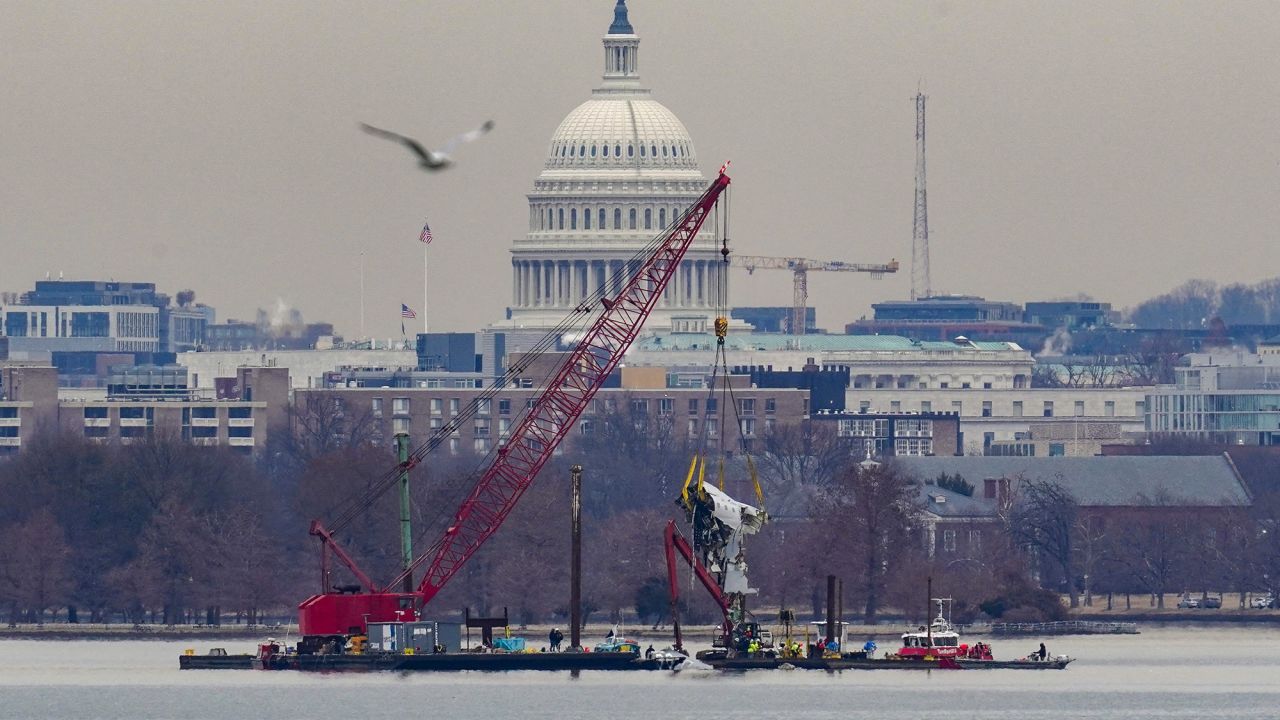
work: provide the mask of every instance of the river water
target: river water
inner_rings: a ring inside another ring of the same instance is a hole
[[[586,672],[575,678],[568,673],[340,674],[246,671],[178,671],[177,656],[188,646],[204,652],[211,641],[0,641],[0,718],[90,719],[95,718],[255,719],[260,718],[493,720],[497,718],[644,718],[744,718],[751,720],[869,717],[899,719],[929,716],[986,720],[1050,718],[1225,718],[1236,720],[1280,717],[1280,662],[1275,651],[1280,631],[1267,627],[1152,628],[1136,636],[1078,636],[1046,639],[1050,652],[1079,658],[1064,671],[847,671],[840,673],[774,670],[725,675],[707,670],[620,673]],[[1039,639],[1005,639],[995,643],[997,658],[1020,657],[1036,647]],[[219,641],[231,652],[250,651],[250,641]]]

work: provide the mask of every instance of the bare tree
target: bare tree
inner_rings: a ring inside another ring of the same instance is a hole
[[[897,571],[896,564],[916,543],[912,541],[913,531],[919,521],[918,487],[915,481],[892,466],[868,461],[860,463],[850,461],[830,485],[819,490],[815,497],[814,516],[829,536],[832,554],[848,555],[857,579],[854,594],[864,602],[864,622],[874,624],[883,602],[887,578]]]
[[[1058,573],[1058,577],[1066,585],[1072,608],[1079,606],[1079,597],[1072,577],[1075,564],[1075,537],[1079,509],[1077,501],[1067,489],[1057,482],[1023,479],[1017,483],[1016,497],[1006,517],[1007,532],[1019,544],[1033,549],[1042,562],[1042,569],[1047,561]]]

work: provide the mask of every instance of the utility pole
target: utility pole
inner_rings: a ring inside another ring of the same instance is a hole
[[[915,98],[916,112],[916,152],[915,185],[913,231],[911,299],[915,300],[932,296],[930,272],[927,207],[926,170],[926,122],[925,118],[926,96],[918,92]]]
[[[571,527],[572,531],[571,556],[570,646],[570,650],[580,650],[581,608],[581,485],[582,465],[575,464],[570,468],[572,489],[571,500]]]
[[[402,553],[402,569],[404,573],[403,586],[403,591],[411,594],[414,590],[411,567],[414,559],[412,547],[412,539],[410,515],[409,478],[409,460],[410,450],[409,435],[405,433],[397,433],[394,438],[396,445],[399,468],[401,549]]]

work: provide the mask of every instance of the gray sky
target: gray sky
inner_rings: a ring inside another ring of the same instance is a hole
[[[509,247],[526,230],[528,193],[558,122],[600,81],[600,39],[612,18],[613,0],[460,1],[423,3],[245,2],[5,2],[0,27],[0,290],[21,291],[46,274],[154,282],[171,293],[189,286],[225,320],[282,301],[354,338],[359,329],[358,252],[367,250],[367,330],[382,337],[399,334],[399,302],[422,305],[420,223],[432,219],[432,329],[467,330],[499,318],[510,299]],[[1280,274],[1280,52],[1280,2],[922,2],[631,0],[631,20],[641,38],[641,77],[691,131],[705,174],[732,158],[734,187],[731,241],[739,252],[905,264],[897,278],[812,274],[809,287],[823,327],[835,328],[868,312],[871,301],[908,296],[914,150],[912,97],[921,78],[929,100],[929,184],[934,290],[1022,301],[1085,293],[1126,306],[1194,277],[1249,282]],[[436,142],[493,117],[496,131],[462,150],[452,171],[426,176],[401,149],[357,131],[360,120]],[[789,304],[791,283],[785,272],[734,275],[734,305]]]

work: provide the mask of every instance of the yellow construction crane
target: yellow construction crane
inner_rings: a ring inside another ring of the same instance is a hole
[[[731,266],[744,268],[751,274],[757,269],[776,269],[792,271],[794,283],[793,304],[788,331],[790,334],[801,335],[805,333],[805,313],[807,305],[807,272],[813,271],[859,272],[871,274],[874,279],[885,273],[897,273],[900,264],[895,259],[885,264],[870,264],[817,260],[804,258],[740,255],[734,254],[729,257]]]

